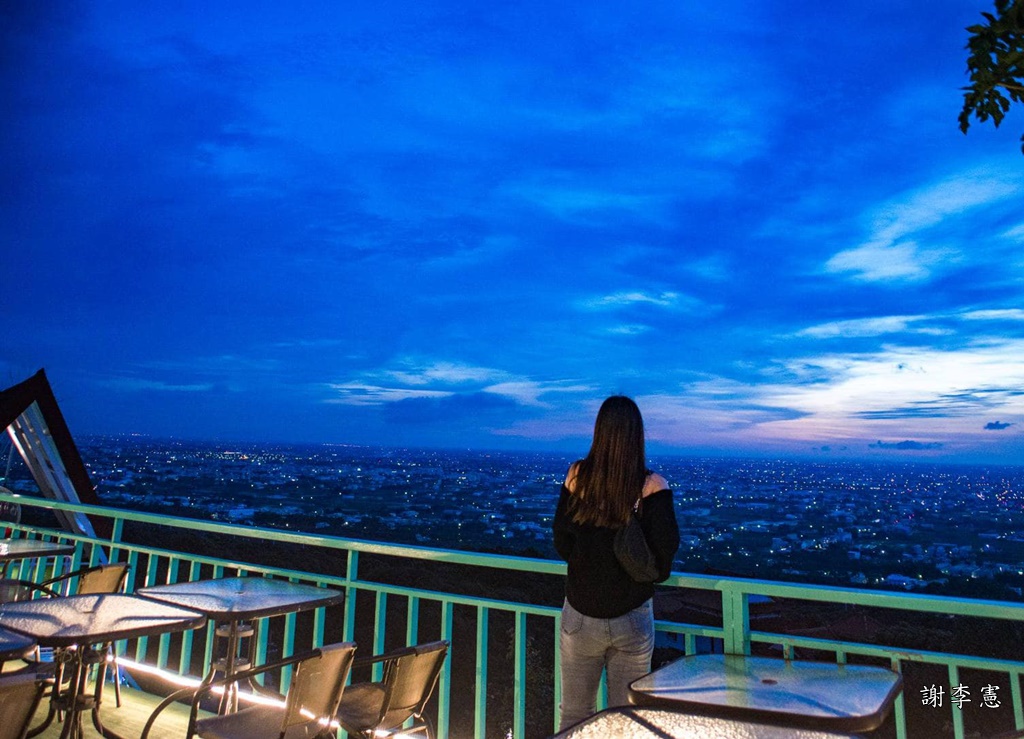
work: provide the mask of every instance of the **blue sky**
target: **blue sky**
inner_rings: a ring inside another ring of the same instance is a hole
[[[1018,149],[1024,114],[1014,109],[999,129],[976,123],[965,137],[956,126],[965,74],[965,29],[991,7],[987,0],[733,3],[538,3],[136,2],[44,3],[17,0],[0,11],[0,234],[2,253],[0,380],[11,385],[45,366],[73,433],[142,433],[237,440],[585,450],[596,407],[611,392],[633,395],[644,412],[652,450],[687,452],[1020,462],[1024,448],[1024,159]]]

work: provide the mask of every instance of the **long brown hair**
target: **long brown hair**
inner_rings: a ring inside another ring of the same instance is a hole
[[[604,401],[596,418],[592,444],[588,455],[576,465],[574,488],[568,511],[575,523],[617,528],[627,521],[632,508],[642,492],[646,476],[645,445],[643,422],[639,408],[633,400],[625,396],[611,396]]]

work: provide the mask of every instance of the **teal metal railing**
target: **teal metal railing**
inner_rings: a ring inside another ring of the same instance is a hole
[[[529,719],[549,733],[557,726],[560,605],[517,602],[368,580],[359,567],[363,554],[559,577],[565,574],[564,562],[343,539],[92,506],[67,504],[0,493],[0,499],[39,509],[61,508],[108,520],[112,533],[108,538],[88,537],[37,526],[7,524],[12,537],[34,537],[75,543],[72,567],[98,562],[102,556],[131,563],[130,588],[233,574],[282,578],[345,590],[344,606],[273,618],[273,626],[258,630],[257,659],[287,655],[329,641],[356,640],[363,652],[380,653],[396,630],[391,621],[404,621],[404,643],[444,638],[453,643],[437,689],[436,722],[439,736],[494,736],[496,723],[504,736],[527,737]],[[751,627],[750,602],[756,596],[985,619],[1024,621],[1024,604],[676,573],[663,586],[719,592],[721,599],[722,624],[710,626],[658,620],[656,630],[676,637],[687,654],[697,651],[699,637],[720,640],[725,653],[749,654],[753,644],[775,645],[789,659],[798,648],[832,653],[836,662],[881,660],[900,673],[915,665],[943,666],[951,687],[959,684],[963,670],[980,670],[1006,676],[1013,727],[1024,729],[1021,684],[1024,662],[941,652],[908,649],[755,630]],[[335,553],[345,563],[335,575],[244,562],[223,551],[214,556],[175,551],[124,539],[125,523],[135,528],[147,525],[299,547],[307,558],[310,551]],[[211,661],[216,641],[212,624],[205,631],[117,645],[120,654],[132,653],[135,659],[182,675],[198,676]],[[919,735],[908,722],[906,701],[917,693],[907,684],[894,709],[896,734],[901,739]],[[489,688],[498,680],[488,664],[495,661],[512,674],[501,678],[512,683],[510,705],[500,702]],[[955,739],[967,736],[962,712],[946,702]],[[19,574],[38,580],[45,574],[42,562],[34,562]],[[424,635],[423,614],[429,607],[434,634]],[[279,688],[286,689],[290,674],[281,674]],[[512,624],[504,629],[493,629],[497,622]],[[453,720],[452,710],[459,703],[458,721]],[[475,655],[467,658],[471,641]],[[459,685],[459,702],[452,692]]]

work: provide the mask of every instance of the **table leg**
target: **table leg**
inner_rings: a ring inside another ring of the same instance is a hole
[[[72,653],[73,669],[73,674],[69,684],[69,693],[63,695],[59,703],[59,710],[63,710],[64,717],[60,739],[82,739],[83,734],[81,722],[82,696],[83,698],[87,671],[83,663],[81,649],[75,648],[67,651]]]
[[[227,638],[226,655],[221,659],[216,660],[210,671],[211,680],[218,668],[222,668],[225,678],[229,678],[239,671],[251,667],[253,642],[255,637],[255,625],[240,621],[232,621],[216,626],[215,633],[219,636]],[[223,715],[237,711],[238,707],[238,688],[237,683],[229,683],[225,688],[218,706],[218,713]],[[240,641],[245,638],[249,638],[249,657],[242,657],[238,654]]]
[[[102,723],[100,716],[100,709],[102,702],[102,693],[109,665],[106,658],[108,653],[108,645],[104,644],[94,652],[95,656],[100,665],[97,671],[97,681],[95,691],[95,699],[91,712],[93,725],[100,734],[108,739],[124,739],[124,737],[105,727]]]
[[[49,727],[55,718],[62,723],[64,719],[61,708],[62,702],[61,690],[65,673],[65,665],[73,659],[72,650],[66,649],[55,649],[53,652],[54,684],[51,689],[47,715],[42,724],[30,730],[25,736],[29,739],[39,735]]]

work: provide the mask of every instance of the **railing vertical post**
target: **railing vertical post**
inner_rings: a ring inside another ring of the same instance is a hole
[[[897,739],[907,739],[905,704],[904,697],[904,692],[902,689],[897,696],[894,705],[894,721],[896,728]],[[902,675],[902,661],[897,657],[891,658],[891,669]]]
[[[418,643],[419,615],[419,611],[420,599],[415,596],[409,596],[407,606],[406,645],[413,645]]]
[[[114,518],[112,527],[110,553],[110,562],[116,562],[120,551],[120,547],[113,546],[120,542],[123,532],[124,519],[119,516]]]
[[[144,586],[155,585],[159,558],[154,554],[150,554],[148,558],[147,568],[143,583]],[[138,661],[143,661],[144,656],[147,651],[149,636],[142,636],[138,638],[136,652]],[[95,555],[96,549],[94,546],[93,553]]]
[[[728,587],[722,590],[724,646],[724,654],[750,655],[749,604],[749,596],[745,591]]]
[[[281,657],[289,657],[295,653],[295,646],[296,614],[293,612],[285,615],[284,620],[284,627],[283,640],[281,652]],[[294,670],[294,666],[290,665],[282,669],[281,678],[281,693],[286,694],[289,687]],[[265,627],[269,632],[269,618],[265,623]],[[290,582],[297,582],[296,578],[291,578]],[[259,683],[264,685],[265,676],[261,676],[264,680]]]
[[[313,631],[311,648],[320,647],[324,645],[325,633],[326,609],[322,607],[314,610],[313,623]]]
[[[478,739],[483,739],[486,735],[486,715],[488,671],[487,656],[488,658],[489,625],[488,621],[490,609],[481,605],[477,610],[476,666],[475,680],[474,736]]]
[[[952,714],[954,734],[954,739],[964,739],[964,734],[963,711],[955,705],[953,701],[954,695],[954,690],[960,686],[959,671],[957,666],[953,664],[949,664],[948,669],[950,693],[950,710]]]
[[[688,655],[692,655],[696,653],[696,636],[689,632],[684,635],[684,654]]]
[[[372,654],[382,654],[385,650],[386,622],[386,616],[387,594],[382,591],[378,590],[375,595],[374,637]],[[371,681],[378,682],[382,680],[384,663],[379,662],[372,665],[372,672]]]
[[[131,593],[136,589],[134,585],[138,566],[139,553],[131,549],[128,553],[126,560],[128,564],[129,571],[126,580],[126,592]]]
[[[193,643],[193,630],[188,630],[182,634],[181,652],[179,659],[179,674],[184,675],[190,674]],[[194,581],[200,579],[201,571],[201,563],[197,560],[192,560],[188,568],[189,574],[186,581]],[[211,664],[207,660],[204,664]]]
[[[355,550],[348,550],[346,569],[346,579],[348,583],[345,590],[343,641],[354,641],[356,606],[356,588],[351,584],[358,579],[358,562],[359,552]]]
[[[554,642],[553,646],[554,666],[554,674],[553,672],[554,686],[553,692],[554,700],[554,733],[559,730],[560,711],[561,701],[561,658],[560,641],[561,619],[561,609],[554,618]]]
[[[166,667],[168,660],[171,638],[170,633],[160,635],[157,659],[157,666],[162,669]],[[168,563],[168,574],[166,582],[173,582],[176,578],[180,560],[176,557],[171,557]]]
[[[1021,672],[1011,672],[1009,676],[1011,680],[1011,692],[1015,721],[1015,727],[1018,731],[1024,729],[1024,700],[1022,700],[1021,682]]]
[[[526,631],[526,614],[518,609],[515,613],[514,648],[514,677],[513,736],[517,739],[522,739],[526,736],[525,727],[526,693],[526,660],[527,656]]]
[[[439,679],[439,684],[437,733],[438,737],[447,737],[449,732],[450,695],[451,679],[451,648],[449,648]],[[441,639],[452,642],[453,622],[453,603],[449,600],[442,600],[441,605]]]

